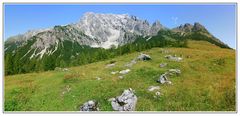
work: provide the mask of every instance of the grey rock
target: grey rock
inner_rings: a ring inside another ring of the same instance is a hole
[[[108,101],[111,102],[116,100],[116,98],[109,98]]]
[[[177,76],[181,74],[181,70],[179,69],[169,69],[168,71],[161,75],[160,76],[158,80],[156,81],[162,84],[167,83],[168,84],[172,84],[172,82],[168,80],[168,77],[175,75],[177,75]]]
[[[121,76],[118,76],[118,78],[123,79],[125,77]]]
[[[116,65],[113,63],[112,64],[108,64],[107,63],[106,68],[114,67]]]
[[[180,75],[181,74],[181,70],[179,69],[169,69],[167,73],[170,75],[175,75],[173,74]]]
[[[168,65],[166,64],[168,63],[161,63],[159,66],[162,68]]]
[[[99,111],[98,104],[96,101],[92,100],[89,101],[85,103],[80,107],[80,111]]]
[[[123,70],[118,73],[122,74],[126,74],[131,71],[129,70],[131,69],[125,69],[127,70]]]
[[[180,57],[170,55],[166,55],[165,58],[166,58],[173,61],[177,61],[178,62],[182,60],[182,58]]]
[[[118,71],[112,71],[111,74],[115,75],[116,74],[120,72]]]
[[[113,110],[118,111],[134,111],[135,109],[135,108],[137,101],[137,97],[134,93],[134,91],[130,88],[126,90],[125,89],[121,96],[116,97],[115,99],[113,98],[112,98],[108,100],[112,102],[111,103]]]
[[[149,91],[159,90],[160,88],[160,86],[151,86],[148,88],[148,92]]]
[[[65,68],[63,68],[63,71],[69,71],[69,69]]]
[[[156,81],[158,82],[162,84],[168,83],[166,84],[172,84],[171,81],[169,81],[166,73],[165,73],[161,75],[160,75],[159,79]]]
[[[67,68],[63,68],[57,67],[53,70],[58,71],[65,71],[63,72],[68,71],[70,70]]]
[[[151,60],[151,57],[149,55],[141,53],[137,58],[139,60],[146,61],[147,60]]]
[[[60,71],[63,70],[59,67],[55,67],[54,71],[55,70],[56,71]]]

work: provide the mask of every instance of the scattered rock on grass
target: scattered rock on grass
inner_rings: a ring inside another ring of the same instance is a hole
[[[131,71],[129,70],[131,69],[125,69],[127,70],[123,70],[118,73],[122,74],[126,74]]]
[[[110,102],[111,100],[111,103],[113,110],[118,111],[134,111],[135,109],[135,108],[137,101],[137,97],[138,96],[134,95],[134,91],[130,88],[126,90],[125,89],[121,96],[117,96],[119,97],[109,99]]]
[[[171,81],[169,81],[166,73],[165,73],[161,75],[157,81],[158,82],[162,84],[167,83],[167,84],[171,84]]]
[[[138,57],[132,60],[130,60],[132,61],[128,63],[124,66],[131,67],[138,62],[136,61],[139,60],[143,60],[141,61],[151,60],[151,57],[149,55],[141,53]]]
[[[120,71],[112,71],[111,74],[115,75],[116,74]]]
[[[173,83],[167,79],[169,78],[167,77],[172,76],[176,74],[177,76],[181,74],[181,70],[179,69],[169,69],[168,71],[161,75],[157,81],[158,82],[162,84],[166,83],[171,84]]]
[[[158,86],[151,86],[148,88],[148,92],[149,91],[159,90],[161,88]]]
[[[175,56],[177,55],[173,56],[171,55],[166,55],[165,58],[166,58],[173,61],[177,61],[178,62],[182,60],[182,58],[180,57]]]
[[[166,64],[168,63],[162,63],[158,66],[160,66],[160,68],[162,68],[168,65]]]
[[[113,64],[108,64],[107,63],[106,68],[114,67],[115,65],[115,63],[111,63]]]
[[[118,78],[123,79],[123,76],[118,76]]]
[[[87,102],[86,102],[80,107],[80,111],[99,111],[98,104],[96,101],[92,100],[91,100]]]
[[[147,60],[151,60],[151,57],[149,55],[141,53],[137,58],[139,60],[146,61]]]
[[[70,71],[68,70],[70,69],[57,67],[53,70],[58,71]]]
[[[175,75],[173,74],[180,75],[181,74],[181,70],[179,69],[169,69],[167,73],[169,75]]]
[[[65,68],[63,68],[63,71],[69,71],[69,69]]]

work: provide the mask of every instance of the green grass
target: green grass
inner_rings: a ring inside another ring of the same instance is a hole
[[[69,68],[69,71],[64,72],[58,71],[51,71],[39,73],[34,73],[6,76],[4,79],[4,100],[5,98],[4,107],[5,111],[79,111],[79,107],[85,102],[92,99],[97,100],[101,111],[112,111],[111,104],[107,99],[121,95],[122,91],[125,89],[131,88],[135,90],[138,100],[136,107],[136,111],[235,111],[236,104],[235,93],[236,82],[235,81],[235,50],[225,49],[220,48],[207,42],[199,41],[189,41],[189,48],[155,48],[142,52],[151,55],[152,60],[144,62],[145,61],[140,61],[136,64],[132,66],[131,71],[125,75],[123,79],[119,79],[117,74],[112,76],[111,72],[126,69],[125,64],[139,55],[138,52],[121,56],[113,59],[90,64],[82,66]],[[182,73],[180,76],[173,76],[170,79],[174,85],[162,85],[156,82],[158,76],[171,68],[177,68],[181,69]],[[183,55],[183,61],[179,62],[170,61],[164,58],[164,56],[170,54]],[[160,98],[155,98],[153,97],[155,93],[147,91],[147,88],[152,85],[156,86],[159,85],[161,94]],[[111,68],[105,68],[106,64],[112,61],[116,61],[116,66]],[[163,62],[169,63],[165,68],[159,68],[159,64]],[[166,50],[170,53],[162,53],[161,50]],[[71,88],[71,90],[67,92],[67,87]],[[100,76],[101,80],[95,78]]]

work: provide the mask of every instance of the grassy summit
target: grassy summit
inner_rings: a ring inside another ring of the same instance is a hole
[[[101,111],[112,111],[111,103],[107,99],[121,95],[122,91],[125,89],[131,88],[135,90],[135,94],[138,98],[136,106],[136,111],[235,111],[236,104],[235,91],[236,85],[235,54],[235,50],[221,48],[204,41],[188,41],[188,48],[155,48],[141,52],[151,56],[153,60],[147,61],[139,61],[130,68],[131,71],[127,74],[123,76],[123,79],[118,78],[119,74],[111,74],[112,71],[119,71],[127,69],[126,64],[139,55],[139,52],[128,54],[114,58],[110,60],[103,61],[81,66],[68,68],[68,71],[49,71],[41,73],[33,73],[8,76],[4,77],[4,105],[5,111],[79,111],[80,106],[87,101],[93,99],[99,102],[99,107]],[[173,85],[161,84],[156,82],[160,75],[172,68],[177,68],[181,70],[180,76],[174,76],[169,78]],[[154,98],[155,92],[150,92],[147,90],[149,86],[160,86],[160,90],[161,94],[159,98]],[[163,57],[166,55],[176,55],[184,58],[181,62],[171,61]],[[106,65],[112,61],[116,61],[116,65],[111,68],[106,68]],[[167,66],[160,68],[159,63],[167,63]],[[98,76],[100,80],[97,79]]]

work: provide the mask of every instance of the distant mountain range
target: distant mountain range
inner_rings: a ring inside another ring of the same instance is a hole
[[[208,41],[218,46],[225,48],[229,48],[229,46],[225,44],[211,34],[209,32],[204,26],[199,23],[181,25],[175,28],[171,29],[164,26],[158,21],[151,24],[146,20],[142,20],[135,16],[124,14],[101,14],[90,12],[83,14],[83,16],[78,22],[63,26],[55,26],[51,28],[38,30],[32,30],[25,33],[8,38],[5,42],[4,48],[5,52],[5,59],[7,59],[4,65],[9,66],[4,68],[9,68],[11,64],[14,66],[22,64],[21,62],[28,62],[34,65],[33,67],[40,67],[42,66],[37,66],[38,62],[44,62],[44,58],[53,57],[55,63],[53,67],[59,66],[61,65],[56,63],[61,61],[66,62],[71,59],[76,58],[79,54],[83,54],[82,50],[96,49],[100,49],[102,48],[107,49],[114,48],[118,48],[127,44],[131,44],[140,40],[138,39],[144,40],[143,44],[147,44],[153,38],[163,38],[173,40],[181,41],[181,38],[187,39],[202,40]],[[28,64],[24,64],[26,65],[25,69],[20,68],[18,69],[12,69],[12,67],[8,70],[13,71],[6,74],[28,72]],[[161,43],[162,40],[154,40]]]

